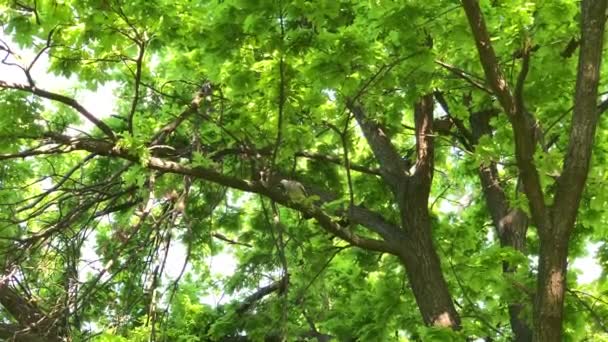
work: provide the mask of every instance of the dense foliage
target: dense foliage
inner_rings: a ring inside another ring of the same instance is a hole
[[[488,341],[608,341],[608,270],[606,164],[608,156],[607,81],[601,72],[606,0],[461,0],[396,1],[325,0],[0,0],[0,266],[0,338],[19,341]],[[593,282],[581,283],[567,265],[588,252],[590,244],[600,245],[594,256],[603,271]],[[99,97],[98,103],[114,101],[112,112],[99,115],[78,101],[80,95],[104,87],[114,88],[115,98]],[[70,87],[39,86],[50,79],[68,79]],[[237,264],[232,272],[227,264],[212,266],[213,255]],[[9,69],[20,74],[20,82],[5,78]]]

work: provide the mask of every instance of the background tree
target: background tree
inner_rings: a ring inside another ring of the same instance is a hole
[[[0,281],[1,337],[24,341],[101,340],[255,341],[260,340],[492,340],[543,341],[608,339],[605,273],[591,284],[578,284],[576,274],[567,274],[568,259],[584,254],[589,241],[605,241],[604,148],[606,101],[598,103],[606,0],[525,2],[431,1],[424,2],[298,1],[38,1],[4,1],[0,8],[2,64],[22,73],[21,83],[0,79],[0,201],[2,277]],[[99,117],[77,100],[83,89],[95,90],[102,85],[115,86],[115,111]],[[219,278],[207,264],[210,256],[228,252],[237,262],[235,273]],[[77,85],[69,90],[40,87],[47,73],[69,78]],[[217,290],[231,297],[217,306],[201,300]],[[301,185],[307,195],[294,195],[285,184]],[[181,251],[186,257],[182,266],[171,260]],[[605,264],[607,249],[602,246],[597,258]]]

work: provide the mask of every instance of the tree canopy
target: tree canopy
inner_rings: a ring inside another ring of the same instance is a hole
[[[0,273],[0,339],[20,341],[608,341],[608,201],[606,163],[608,156],[608,83],[602,58],[607,0],[461,0],[396,1],[324,0],[0,0]],[[592,256],[603,269],[595,280],[584,282],[569,266],[593,246],[600,246]],[[94,93],[104,87],[114,88],[114,99],[98,95],[97,104],[112,101],[113,111],[101,115],[78,99],[85,92]],[[215,271],[208,260],[219,255],[235,262],[234,270]],[[41,86],[48,78],[70,80],[69,87]],[[20,74],[21,82],[2,77],[8,69]]]

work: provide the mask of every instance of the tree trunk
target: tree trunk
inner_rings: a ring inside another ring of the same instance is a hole
[[[403,253],[401,258],[405,265],[409,281],[425,324],[429,325],[447,327],[454,329],[460,329],[460,318],[455,309],[450,292],[442,272],[440,261],[432,240],[432,224],[429,216],[428,201],[433,177],[434,167],[433,95],[425,95],[415,105],[414,117],[416,134],[416,168],[414,174],[398,184],[394,188],[395,197],[400,210],[402,225],[406,234]]]
[[[455,308],[441,269],[440,261],[432,240],[430,219],[426,210],[409,211],[408,217],[403,219],[411,222],[415,228],[408,230],[407,239],[403,244],[403,252],[400,257],[406,271],[410,285],[425,324],[431,326],[449,327],[455,329],[460,329],[460,318]]]
[[[390,244],[398,246],[397,253],[405,268],[416,301],[425,325],[447,327],[454,329],[460,329],[460,318],[456,311],[446,282],[441,269],[439,258],[433,245],[430,219],[428,209],[428,202],[434,169],[433,94],[428,94],[420,98],[415,105],[414,116],[416,136],[416,165],[414,174],[410,174],[409,167],[392,143],[386,129],[379,123],[369,119],[361,106],[354,103],[348,104],[380,166],[381,175],[391,190],[399,207],[402,229],[405,236]]]
[[[535,324],[536,328],[534,334],[534,341],[562,341],[562,327],[564,295],[566,287],[567,256],[568,252],[568,238],[548,235],[541,239],[540,244],[540,249],[538,277],[535,308]]]
[[[583,191],[585,186],[591,159],[592,148],[599,115],[597,102],[606,18],[607,0],[582,0],[581,5],[581,41],[580,45],[577,78],[575,90],[573,116],[570,130],[568,147],[565,157],[563,170],[557,181],[553,204],[549,211],[550,219],[546,221],[534,220],[539,229],[540,243],[539,266],[535,310],[535,323],[534,340],[540,342],[562,341],[562,327],[564,296],[566,285],[568,246],[571,233],[574,227]]]

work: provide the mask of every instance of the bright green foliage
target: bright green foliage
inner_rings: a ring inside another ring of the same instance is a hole
[[[378,233],[360,224],[343,223],[352,201],[399,226],[401,219],[393,194],[378,172],[379,163],[347,105],[351,100],[363,105],[370,120],[382,126],[399,154],[415,162],[414,103],[426,93],[442,92],[449,106],[449,114],[435,101],[435,119],[451,116],[469,129],[471,113],[500,108],[487,88],[470,29],[459,1],[263,0],[129,0],[0,0],[0,61],[0,110],[0,263],[19,294],[58,321],[59,335],[78,341],[280,341],[419,341],[512,340],[507,303],[522,303],[522,319],[531,326],[539,239],[533,226],[528,231],[525,248],[519,251],[500,244],[478,176],[479,168],[494,162],[511,207],[528,212],[527,200],[520,191],[511,126],[502,112],[491,119],[492,135],[481,136],[473,149],[462,142],[462,134],[452,125],[448,133],[436,131],[433,181],[428,205],[435,247],[452,297],[462,321],[461,330],[425,326],[400,258],[354,246],[285,202],[271,180],[266,191],[256,187],[268,176],[301,180],[311,195],[305,206],[327,213],[332,222],[361,237],[381,239]],[[528,109],[553,145],[549,150],[537,149],[534,157],[544,189],[550,192],[562,167],[572,106],[578,52],[566,53],[579,34],[577,0],[480,1],[497,55],[510,82],[515,83],[521,67],[521,49],[527,41],[534,47],[524,93]],[[586,254],[590,241],[600,246],[594,257],[603,269],[600,277],[587,284],[579,283],[577,273],[569,272],[564,328],[567,341],[608,341],[608,251],[607,198],[608,118],[603,114],[597,134],[591,170],[570,248],[571,261]],[[38,94],[24,76],[25,92],[5,84],[3,75],[13,61],[27,69],[35,55],[44,49],[31,74],[36,86],[53,77],[70,78],[71,89],[43,89],[74,98],[105,86],[113,87],[115,99],[98,98],[99,103],[115,100],[113,111],[97,118],[105,124],[91,123],[74,105]],[[249,193],[241,185],[203,173],[174,171],[180,168],[212,171],[252,186]],[[23,325],[0,297],[0,320]],[[213,264],[219,257],[236,262],[235,268]],[[514,272],[503,273],[503,262],[518,266]],[[113,141],[101,126],[108,126],[115,136]],[[14,59],[19,50],[32,58]],[[607,90],[604,76],[599,91]]]

